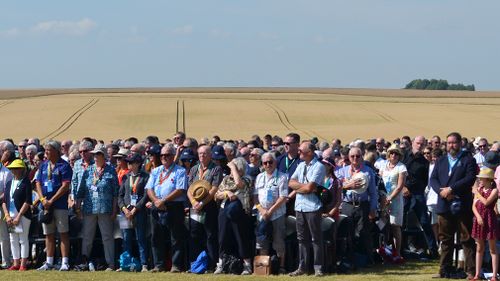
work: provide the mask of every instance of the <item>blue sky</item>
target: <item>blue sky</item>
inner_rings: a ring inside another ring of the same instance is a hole
[[[435,78],[446,79],[451,83],[475,84],[478,90],[500,90],[500,22],[498,15],[500,4],[499,0],[481,1],[458,0],[316,1],[275,0],[255,1],[228,0],[224,1],[132,1],[120,0],[92,1],[5,1],[0,1],[0,88],[103,87],[265,86],[367,88],[400,88],[414,78]]]

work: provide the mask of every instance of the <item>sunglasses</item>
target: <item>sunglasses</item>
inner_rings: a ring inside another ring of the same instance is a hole
[[[292,144],[296,144],[293,142],[284,142],[284,145],[288,145],[288,146]]]
[[[302,154],[308,153],[310,151],[304,151],[299,149],[298,152]]]
[[[273,161],[265,161],[261,163],[264,165],[271,165],[275,162]]]
[[[26,148],[26,146],[22,145],[17,146],[20,148]]]
[[[430,155],[432,153],[430,152],[423,152],[424,155]]]
[[[159,156],[164,157],[165,157],[165,158],[173,156],[173,154],[162,154]]]
[[[353,158],[361,158],[361,155],[351,155],[348,157]]]
[[[85,153],[90,151],[88,150],[83,150],[79,151],[79,153]]]
[[[485,145],[479,145],[478,148],[485,148],[487,146]]]
[[[279,144],[271,144],[271,146],[279,146]]]
[[[251,152],[250,156],[254,156],[255,157],[260,155],[257,154],[252,154]]]

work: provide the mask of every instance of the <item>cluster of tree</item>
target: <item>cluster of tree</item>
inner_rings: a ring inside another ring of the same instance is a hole
[[[404,89],[412,89],[435,90],[458,90],[475,91],[475,87],[473,84],[469,85],[465,85],[460,83],[456,84],[449,84],[447,80],[438,79],[415,79],[406,85]]]

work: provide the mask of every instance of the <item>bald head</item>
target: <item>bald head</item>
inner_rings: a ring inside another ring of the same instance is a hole
[[[421,136],[416,136],[413,141],[412,144],[412,151],[414,154],[418,152],[422,152],[426,144],[426,141],[425,137]]]

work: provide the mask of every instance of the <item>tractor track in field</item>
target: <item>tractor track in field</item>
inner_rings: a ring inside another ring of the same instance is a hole
[[[48,134],[42,138],[40,139],[43,140],[48,139],[52,139],[60,135],[68,130],[83,114],[98,103],[100,99],[98,97],[97,99],[93,99],[77,110],[64,121],[59,127]]]

